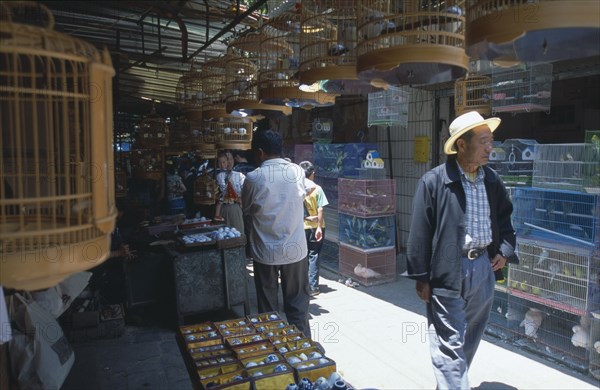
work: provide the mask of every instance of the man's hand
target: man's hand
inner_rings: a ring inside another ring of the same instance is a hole
[[[501,269],[506,265],[507,261],[507,259],[502,256],[503,255],[497,254],[492,261],[492,267],[493,271],[496,271]]]
[[[417,281],[416,284],[416,288],[417,294],[421,300],[425,301],[426,303],[430,303],[431,293],[430,286],[428,282]]]

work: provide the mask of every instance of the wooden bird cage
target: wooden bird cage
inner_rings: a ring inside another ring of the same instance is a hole
[[[190,140],[191,136],[190,122],[188,121],[186,117],[182,116],[175,118],[170,127],[169,136],[169,146],[167,150],[168,154],[177,154],[185,151],[189,151],[191,146]]]
[[[135,138],[135,147],[141,149],[155,149],[169,146],[169,128],[165,119],[156,114],[154,106],[152,112],[141,121]]]
[[[213,60],[202,63],[202,73],[201,77],[202,87],[202,112],[204,120],[210,120],[228,115],[225,109],[225,93],[226,71],[226,57],[224,56]]]
[[[405,84],[413,85],[449,82],[463,76],[468,68],[468,59],[464,48],[465,14],[464,10],[465,0],[408,0],[400,2],[393,0],[365,0],[358,7],[358,22],[357,69],[359,79],[382,81],[392,85]]]
[[[214,131],[216,143],[218,149],[238,149],[243,150],[250,149],[251,145],[253,129],[253,120],[248,118],[221,117],[218,121],[209,122],[209,127]]]
[[[492,111],[492,80],[490,77],[476,74],[469,74],[456,80],[454,86],[455,91],[454,102],[455,112],[457,116],[470,111],[476,111],[483,116],[489,116]]]
[[[37,290],[52,287],[71,274],[97,266],[107,258],[110,250],[110,235],[114,228],[117,212],[115,205],[115,182],[113,168],[113,131],[112,80],[114,72],[108,51],[99,52],[94,46],[53,30],[54,18],[45,5],[36,3],[2,2],[2,22],[0,26],[0,120],[2,129],[0,146],[0,256],[1,260],[0,286],[21,290]],[[43,21],[43,26],[12,22],[15,14],[27,21]]]
[[[216,158],[217,149],[215,133],[209,124],[211,122],[201,121],[193,121],[189,124],[191,129],[189,142],[191,150],[198,152],[204,159],[212,159]]]
[[[163,179],[165,171],[165,156],[164,149],[158,149],[134,149],[130,156],[132,176],[137,179],[147,179],[159,181]]]
[[[231,90],[235,93],[229,94],[226,98],[226,111],[230,113],[235,110],[242,110],[251,115],[258,113],[274,111],[282,113],[286,115],[290,115],[292,111],[291,107],[288,107],[283,104],[268,104],[260,101],[258,94],[258,83],[259,55],[261,48],[262,37],[260,33],[254,32],[238,38],[229,43],[228,51],[235,53],[238,57],[242,57],[246,62],[241,64],[235,57],[228,64],[226,81],[231,85]],[[243,69],[243,73],[238,71]],[[253,69],[254,73],[250,73]]]
[[[214,205],[216,201],[219,190],[218,186],[215,180],[207,174],[205,172],[201,175],[195,180],[194,184],[193,203],[201,205]]]
[[[278,15],[270,18],[263,25],[260,30],[262,39],[259,60],[260,65],[258,79],[258,88],[259,98],[266,103],[284,103],[291,107],[300,107],[305,105],[318,106],[334,105],[336,95],[320,91],[314,92],[301,91],[300,86],[299,73],[300,65],[300,49],[301,15],[297,12],[285,11]]]
[[[300,80],[302,84],[312,84],[320,82],[322,90],[334,93],[352,95],[365,94],[378,90],[367,80],[359,80],[356,72],[357,54],[356,47],[358,42],[357,27],[357,7],[360,2],[353,0],[309,0],[302,2],[302,21],[303,29],[300,35]]]
[[[193,64],[190,71],[184,73],[177,84],[176,95],[177,103],[188,120],[202,120],[202,98],[203,98],[201,73],[193,68]]]
[[[465,45],[467,54],[472,58],[492,60],[505,65],[514,65],[519,62],[551,62],[562,60],[592,57],[600,54],[600,2],[596,0],[538,0],[534,1],[522,0],[473,0],[468,2],[466,13],[466,26]]]

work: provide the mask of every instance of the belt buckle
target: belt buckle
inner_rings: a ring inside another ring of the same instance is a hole
[[[481,250],[479,249],[469,249],[467,253],[467,257],[469,260],[473,260],[477,258],[481,253]]]

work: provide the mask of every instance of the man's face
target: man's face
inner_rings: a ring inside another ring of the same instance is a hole
[[[476,128],[472,129],[473,135],[467,143],[464,139],[457,140],[457,144],[459,153],[459,157],[463,163],[479,166],[487,164],[493,147],[493,134],[487,125],[483,125]]]

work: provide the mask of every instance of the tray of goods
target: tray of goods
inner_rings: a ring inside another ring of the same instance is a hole
[[[179,242],[186,247],[190,247],[207,246],[215,244],[215,240],[214,240],[207,234],[199,233],[194,234],[185,234],[177,238]]]
[[[256,324],[262,322],[272,321],[276,321],[281,319],[281,317],[278,312],[273,311],[275,312],[260,313],[255,315],[252,315],[247,317],[251,323]]]
[[[201,217],[197,218],[186,219],[179,225],[179,229],[182,230],[187,230],[206,226],[211,224],[212,220],[205,217]]]
[[[214,232],[209,233],[210,237],[215,240],[219,249],[236,247],[246,245],[246,236],[239,232],[236,228],[232,227],[225,226],[213,231]]]

